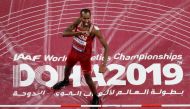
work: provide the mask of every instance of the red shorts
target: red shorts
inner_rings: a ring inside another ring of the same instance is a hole
[[[66,65],[66,66],[71,67],[72,67],[78,62],[80,62],[81,68],[83,73],[86,74],[86,73],[90,74],[91,72],[91,60],[90,59],[91,55],[88,55],[84,53],[81,53],[73,49],[72,49],[67,58]]]

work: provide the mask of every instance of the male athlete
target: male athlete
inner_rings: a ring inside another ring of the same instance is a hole
[[[99,68],[99,72],[103,74],[106,70],[106,65],[108,57],[108,46],[98,27],[92,24],[91,21],[91,11],[88,9],[82,9],[80,12],[80,17],[67,28],[65,30],[62,35],[64,37],[73,37],[72,48],[69,54],[66,62],[65,71],[65,76],[64,80],[57,83],[52,87],[54,90],[58,90],[62,88],[61,87],[69,85],[69,77],[71,73],[71,70],[76,63],[79,61],[86,81],[93,95],[93,98],[91,104],[94,105],[98,105],[99,103],[99,98],[97,95],[97,91],[95,86],[92,80],[91,75],[91,61],[90,61],[92,50],[92,44],[94,37],[97,37],[104,48],[104,59],[102,63]]]

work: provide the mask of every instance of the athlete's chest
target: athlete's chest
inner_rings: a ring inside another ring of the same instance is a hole
[[[74,36],[73,39],[73,48],[78,51],[80,52],[84,52],[85,51],[87,46],[90,45],[91,45],[93,39],[93,35],[92,37],[91,34],[93,26],[92,26],[89,28],[83,28],[79,26],[74,30],[77,32],[82,32],[84,33],[78,36]]]
[[[79,38],[85,41],[90,37],[89,30],[90,29],[85,29],[78,27],[76,30],[76,32],[84,32],[84,34],[79,35],[78,38]],[[87,33],[85,33],[85,32],[86,32]]]

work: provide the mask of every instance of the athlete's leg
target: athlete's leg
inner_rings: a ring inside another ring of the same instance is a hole
[[[89,87],[91,92],[92,92],[93,96],[93,98],[91,104],[96,105],[100,104],[99,103],[99,98],[97,94],[97,91],[95,85],[92,80],[90,72],[91,72],[91,63],[90,58],[86,60],[81,60],[80,62],[82,70],[83,71],[86,82]]]
[[[71,65],[67,65],[65,66],[64,75],[64,80],[65,80],[69,81],[69,77],[71,73],[71,71],[73,67],[75,64]]]
[[[86,82],[88,85],[93,95],[93,97],[91,103],[93,105],[98,105],[100,100],[97,94],[97,91],[95,86],[93,82],[90,74],[89,73],[85,73],[84,75]],[[91,107],[91,109],[97,109],[99,108]]]
[[[72,50],[68,56],[66,63],[64,75],[64,80],[69,80],[69,77],[71,73],[71,71],[73,67],[77,62],[78,61],[76,52],[73,51]]]
[[[86,82],[90,89],[93,95],[97,96],[97,91],[95,86],[93,82],[90,74],[89,73],[85,73],[84,75]]]
[[[71,71],[73,67],[77,62],[77,59],[75,58],[75,54],[74,54],[71,52],[68,57],[66,63],[64,74],[64,80],[57,83],[52,87],[54,90],[58,90],[62,88],[60,87],[67,86],[69,85],[69,77],[71,73]]]

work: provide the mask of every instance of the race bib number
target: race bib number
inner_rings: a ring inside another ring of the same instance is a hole
[[[80,52],[84,52],[87,44],[86,40],[83,39],[79,37],[74,36],[73,41],[73,48]]]

